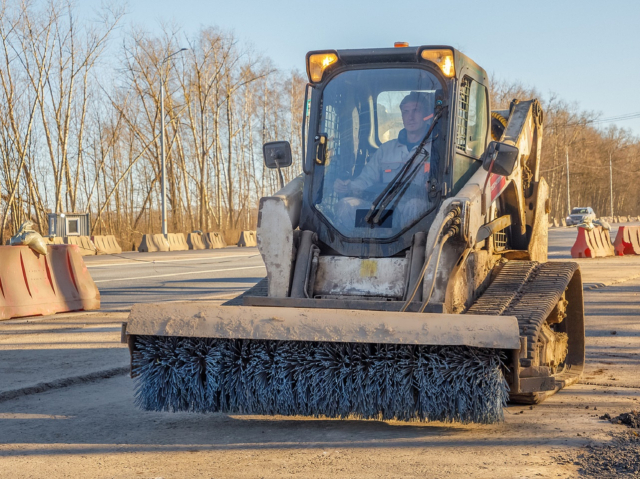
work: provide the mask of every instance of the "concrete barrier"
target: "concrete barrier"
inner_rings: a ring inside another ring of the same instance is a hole
[[[115,238],[115,236],[111,235],[95,235],[90,238],[95,245],[98,255],[103,254],[118,254],[122,252],[122,251]]]
[[[45,242],[48,244],[65,244],[64,241],[63,237],[57,236],[53,236],[55,237],[44,237]]]
[[[577,238],[571,250],[571,256],[574,258],[589,258],[608,257],[614,255],[614,249],[609,236],[608,231],[599,226],[590,230],[582,227],[577,227]]]
[[[93,235],[95,236],[91,236],[91,240],[95,246],[97,255],[110,254],[110,249],[108,243],[105,236],[97,235]]]
[[[27,246],[0,246],[0,315],[0,319],[37,315],[45,315],[63,312],[82,310],[94,310],[100,308],[100,294],[84,263],[79,245],[47,245],[48,255],[40,255]]]
[[[169,243],[170,251],[184,251],[189,250],[189,246],[188,246],[183,233],[169,233],[167,238]]]
[[[250,247],[257,246],[257,242],[256,231],[242,231],[239,240],[237,244],[238,247]]]
[[[65,236],[64,239],[64,244],[70,245],[72,244],[78,246],[81,256],[96,255],[97,253],[96,247],[89,236]]]
[[[170,251],[170,246],[166,238],[161,234],[144,234],[142,238],[141,242],[138,248],[138,252],[158,252],[160,251],[165,252]]]
[[[214,249],[225,248],[227,245],[221,233],[217,232],[211,232],[203,234],[204,245],[208,249]]]
[[[113,253],[118,254],[122,253],[122,249],[118,242],[117,241],[114,235],[107,235],[106,238],[107,238],[110,245],[110,247]]]
[[[199,233],[192,232],[187,235],[187,243],[190,250],[202,250],[207,249],[203,240],[203,235]]]
[[[636,226],[620,226],[617,233],[616,238],[613,244],[616,256],[631,255],[640,255],[640,227]]]

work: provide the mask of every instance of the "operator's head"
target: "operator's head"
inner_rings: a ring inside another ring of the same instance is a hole
[[[433,107],[430,99],[423,93],[414,91],[409,94],[401,101],[400,106],[404,127],[407,133],[416,133],[426,131],[428,123],[433,117]]]

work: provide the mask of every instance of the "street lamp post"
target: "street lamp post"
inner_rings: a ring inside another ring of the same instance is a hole
[[[164,94],[164,80],[161,68],[160,75],[160,135],[161,143],[160,147],[161,165],[161,204],[162,226],[162,233],[166,238],[168,234],[167,225],[166,202],[166,172],[165,149],[165,129]],[[186,50],[186,48],[183,48],[167,56],[161,63],[161,67],[168,61],[171,57]]]
[[[610,176],[610,215],[612,218],[614,214],[613,211],[613,196],[612,175],[612,152],[610,149],[609,156]]]
[[[569,159],[568,146],[565,147],[566,159],[567,181],[567,204],[568,212],[569,216],[571,214],[570,193],[570,178],[569,163]]]
[[[162,234],[167,237],[166,203],[166,171],[165,152],[164,123],[164,82],[161,73],[160,90],[160,108],[161,130],[160,134],[161,138],[160,152],[161,158],[161,200],[162,230]]]

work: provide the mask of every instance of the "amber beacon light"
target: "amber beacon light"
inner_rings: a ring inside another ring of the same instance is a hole
[[[395,48],[402,48],[409,47],[409,43],[407,42],[395,42],[394,45]]]
[[[308,69],[311,82],[320,82],[322,78],[324,72],[327,68],[338,60],[336,53],[320,53],[318,54],[314,54],[309,56],[309,61]]]
[[[440,68],[443,74],[448,77],[453,77],[455,74],[455,69],[453,56],[453,52],[447,49],[431,50],[426,49],[422,51],[421,55],[423,59],[436,63]]]

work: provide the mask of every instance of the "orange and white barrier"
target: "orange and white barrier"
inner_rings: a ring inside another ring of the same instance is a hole
[[[576,241],[571,249],[571,256],[574,258],[589,258],[608,257],[614,255],[614,248],[610,240],[609,231],[599,226],[597,226],[590,230],[582,227],[577,227],[577,236]]]
[[[27,246],[0,246],[0,319],[38,315],[45,315],[63,312],[82,310],[94,310],[100,308],[100,294],[87,269],[77,245],[47,245],[48,255],[40,255]]]
[[[636,226],[620,226],[613,244],[615,249],[615,253],[617,256],[630,255],[640,255],[640,227]]]

